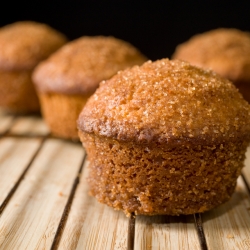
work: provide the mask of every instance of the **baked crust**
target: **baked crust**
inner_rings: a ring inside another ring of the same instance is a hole
[[[198,34],[192,37],[187,41],[177,46],[172,58],[173,59],[179,59],[187,61],[194,65],[205,68],[214,70],[222,76],[225,77],[234,82],[240,81],[241,82],[250,82],[250,32],[247,32],[231,28],[221,28]]]
[[[63,34],[47,25],[42,23],[38,23],[33,21],[20,21],[5,26],[0,29],[0,69],[8,71],[15,70],[30,70],[34,68],[40,61],[45,59],[53,52],[67,42],[67,38]]]
[[[113,37],[95,36],[92,37],[84,36],[73,41],[64,46],[45,61],[38,65],[33,75],[33,79],[39,92],[47,92],[67,94],[93,94],[93,93],[99,85],[100,81],[107,79],[114,75],[118,71],[138,64],[139,65],[146,61],[146,57],[139,52],[135,47],[128,43],[119,39]]]
[[[123,141],[131,141],[140,143],[173,144],[182,144],[186,142],[191,142],[199,144],[212,144],[215,142],[221,142],[237,140],[240,138],[249,137],[250,127],[250,122],[249,118],[250,110],[248,104],[232,83],[213,72],[204,70],[191,65],[188,63],[177,60],[162,59],[155,62],[148,61],[140,67],[136,66],[132,68],[119,73],[109,80],[102,82],[100,87],[89,100],[78,120],[78,128],[82,131]]]

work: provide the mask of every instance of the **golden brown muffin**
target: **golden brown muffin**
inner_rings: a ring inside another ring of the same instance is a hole
[[[229,200],[235,188],[237,178],[240,174],[245,156],[245,152],[250,140],[250,106],[230,81],[211,71],[206,71],[182,61],[164,59],[154,62],[149,61],[141,66],[137,66],[119,73],[107,81],[103,81],[95,93],[87,102],[78,119],[79,136],[87,152],[90,163],[89,182],[91,194],[96,197],[99,201],[119,210],[123,210],[128,215],[132,213],[149,215],[162,214],[174,215],[189,214],[207,211]]]
[[[53,52],[66,43],[67,39],[64,35],[45,24],[29,21],[19,21],[0,28],[0,105],[2,107],[7,111],[15,113],[23,113],[38,112],[40,108],[38,99],[31,77],[32,71],[38,63],[48,57]]]
[[[177,46],[172,58],[175,59],[179,59],[187,61],[194,65],[214,70],[222,76],[227,78],[233,82],[240,91],[245,99],[250,103],[250,33],[231,28],[221,28],[213,30],[200,34],[198,34],[192,37],[187,41]]]
[[[79,140],[77,129],[76,121],[79,115],[88,98],[93,94],[101,81],[109,78],[120,70],[145,62],[146,58],[134,47],[130,44],[114,37],[94,36],[93,37],[85,36],[72,41],[64,46],[45,61],[38,65],[33,75],[33,79],[36,85],[39,95],[41,103],[43,116],[53,134],[59,137],[68,139]]]

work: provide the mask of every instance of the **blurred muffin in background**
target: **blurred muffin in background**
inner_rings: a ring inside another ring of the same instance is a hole
[[[8,112],[21,114],[28,113],[39,112],[40,108],[39,101],[31,78],[32,72],[36,65],[41,61],[45,59],[53,52],[67,42],[67,38],[61,33],[45,24],[39,23],[32,21],[19,21],[0,28],[0,106],[4,110]]]
[[[192,37],[187,41],[177,46],[172,58],[173,59],[181,59],[189,62],[194,65],[205,68],[211,69],[233,82],[242,94],[245,99],[250,103],[250,32],[247,32],[231,28],[221,28],[213,30],[200,34],[198,34]]]
[[[119,39],[113,37],[97,36],[84,36],[72,41],[60,49],[46,60],[40,63],[34,72],[33,77],[37,90],[41,104],[42,113],[45,120],[50,128],[51,132],[56,136],[63,138],[75,140],[79,140],[77,130],[76,121],[81,111],[87,100],[95,91],[101,81],[109,78],[119,71],[137,64],[140,65],[148,59],[138,51],[135,47],[128,43]]]

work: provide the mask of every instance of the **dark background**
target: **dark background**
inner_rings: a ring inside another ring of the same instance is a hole
[[[234,28],[250,31],[250,9],[248,6],[248,1],[177,1],[130,1],[126,0],[108,1],[99,1],[93,0],[85,1],[73,0],[61,1],[51,0],[37,1],[33,1],[5,2],[4,6],[1,7],[0,26],[22,20],[31,20],[46,23],[65,34],[71,40],[86,35],[111,35],[130,42],[145,54],[149,59],[154,60],[166,57],[171,57],[176,45],[185,41],[195,34],[221,27]]]

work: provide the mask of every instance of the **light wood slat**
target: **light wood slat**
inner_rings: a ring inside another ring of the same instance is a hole
[[[178,249],[193,250],[200,250],[200,246],[199,241],[194,224],[193,216],[179,216],[181,217],[173,216],[136,216],[135,233],[135,250],[142,250],[146,249],[148,250],[163,249],[174,250]]]
[[[46,135],[49,133],[49,129],[41,117],[32,116],[30,117],[21,117],[17,118],[15,122],[10,131],[11,134],[24,135]]]
[[[0,206],[4,200],[7,196],[11,189],[20,177],[32,158],[34,154],[38,148],[41,142],[41,139],[36,139],[8,138],[4,138],[0,140]]]
[[[241,177],[237,181],[238,184],[235,192],[229,202],[222,205],[215,209],[208,212],[203,215],[203,223],[204,231],[206,236],[208,248],[217,250],[249,250],[250,248],[250,199],[246,189],[243,181]]]
[[[2,134],[7,131],[13,122],[14,118],[12,115],[4,114],[0,109],[0,134]]]
[[[250,148],[249,146],[246,153],[245,166],[242,171],[244,175],[249,187],[250,187]]]
[[[69,250],[70,249],[102,250],[127,249],[128,219],[122,212],[113,210],[113,209],[105,205],[98,203],[95,198],[88,195],[88,186],[86,180],[88,170],[85,164],[83,174],[81,177],[80,183],[77,189],[68,219],[60,242],[59,249]]]
[[[16,192],[5,209],[0,218],[0,249],[8,250],[19,249],[50,249],[66,203],[73,183],[82,161],[84,153],[83,149],[81,145],[54,139],[46,140],[46,141]]]

